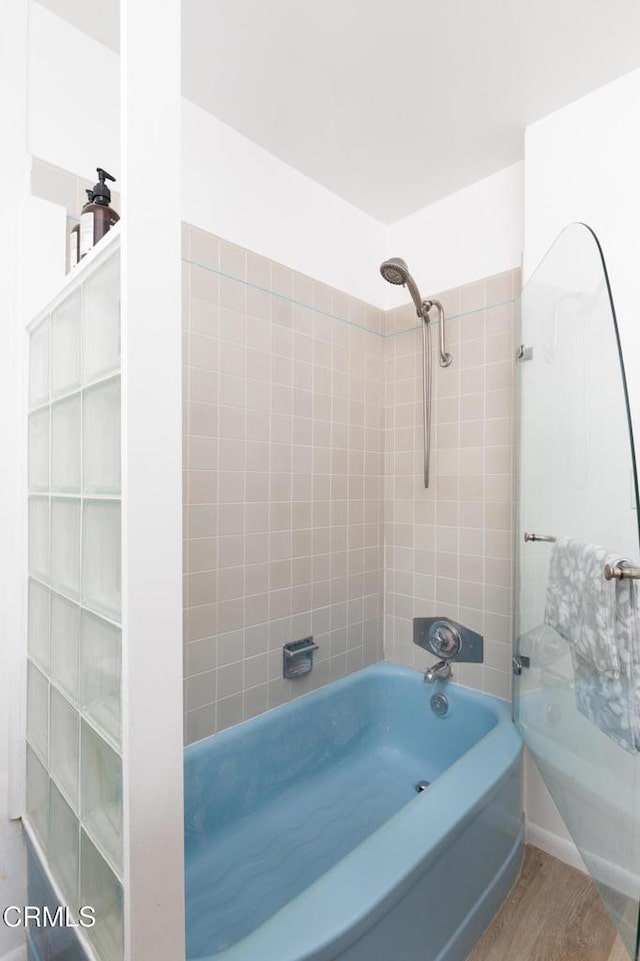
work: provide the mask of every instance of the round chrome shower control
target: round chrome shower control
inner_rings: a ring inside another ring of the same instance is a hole
[[[462,640],[459,632],[454,625],[445,620],[433,622],[430,631],[430,645],[431,649],[436,656],[445,659],[449,659],[455,657],[460,651],[462,644]]]

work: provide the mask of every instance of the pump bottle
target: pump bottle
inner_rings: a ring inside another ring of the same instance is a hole
[[[70,235],[70,268],[73,268],[78,262],[80,258],[80,222],[77,222],[72,229]],[[93,202],[93,190],[86,188],[87,199],[82,209],[81,214],[87,211],[88,206]]]
[[[79,241],[79,258],[82,259],[88,252],[120,219],[118,213],[110,207],[111,193],[106,180],[116,182],[114,177],[101,168],[97,168],[99,179],[91,192],[91,201],[84,207],[80,218]]]

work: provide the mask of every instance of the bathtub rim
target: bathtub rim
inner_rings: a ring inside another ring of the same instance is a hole
[[[453,832],[460,832],[500,790],[502,783],[521,765],[523,744],[512,718],[511,703],[456,684],[456,695],[488,707],[496,718],[496,725],[439,777],[431,789],[419,795],[397,812],[363,842],[254,931],[230,947],[211,955],[199,955],[189,961],[254,961],[257,957],[276,958],[280,961],[330,961],[353,944],[385,915],[438,857]],[[421,679],[420,672],[385,662],[379,662],[309,694],[320,694],[367,672]],[[184,752],[204,749],[207,738],[187,747]],[[260,715],[242,724],[251,724],[264,716]],[[441,805],[443,794],[447,797],[444,813]]]
[[[388,660],[381,660],[352,672],[340,678],[303,693],[290,700],[265,710],[256,715],[185,745],[183,752],[185,766],[193,756],[194,759],[204,752],[212,739],[225,739],[238,736],[238,732],[252,729],[276,712],[291,712],[309,698],[321,700],[331,697],[332,692],[348,687],[359,679],[371,675],[377,675],[393,677],[405,677],[415,683],[417,677],[424,677],[421,670],[398,665]],[[444,692],[453,689],[457,696],[462,695],[464,699],[488,708],[499,724],[507,713],[510,721],[513,717],[513,702],[477,690],[452,680],[438,681],[433,685],[433,690]]]

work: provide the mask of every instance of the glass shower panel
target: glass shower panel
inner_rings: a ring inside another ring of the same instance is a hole
[[[80,664],[82,708],[86,716],[90,718],[96,728],[118,747],[120,742],[121,722],[121,630],[112,624],[85,611],[82,615]]]
[[[46,770],[39,760],[34,751],[27,744],[26,755],[26,805],[28,818],[40,843],[46,851],[48,839],[49,805],[49,778]]]
[[[28,587],[28,652],[30,657],[44,672],[48,674],[50,657],[49,652],[50,624],[50,590],[34,580],[30,580]]]
[[[96,270],[84,286],[82,354],[83,383],[87,384],[108,374],[118,372],[120,365],[120,262],[117,256]]]
[[[84,489],[86,493],[97,493],[116,494],[120,492],[120,411],[121,407],[120,378],[116,376],[84,392],[83,434]]]
[[[80,878],[81,876],[80,899],[82,904],[94,906],[96,914],[96,925],[89,930],[89,936],[101,961],[121,961],[123,954],[124,924],[123,913],[123,893],[121,884],[83,830],[80,845],[81,857]]]
[[[49,745],[49,722],[48,718],[49,706],[49,686],[45,675],[40,672],[33,664],[29,663],[27,674],[27,737],[29,742],[45,763],[48,759]]]
[[[88,934],[99,961],[121,961],[123,937],[122,854],[122,766],[120,754],[121,706],[121,516],[119,251],[113,249],[86,269],[81,265],[69,276],[64,292],[30,328],[29,439],[29,570],[27,703],[27,829],[39,845],[63,900],[74,913],[82,903],[95,905],[98,921]]]
[[[78,699],[78,670],[79,624],[80,609],[78,605],[54,592],[51,598],[51,678],[65,695],[75,704]]]
[[[81,503],[79,499],[61,498],[52,498],[51,505],[51,583],[54,588],[71,597],[78,597],[80,584],[80,539]]]
[[[49,502],[48,496],[31,496],[29,500],[29,573],[46,583],[49,583],[50,560],[49,555],[50,535]]]
[[[77,288],[53,311],[51,323],[51,392],[54,397],[72,391],[78,387],[80,382],[80,337],[81,315],[81,289]]]
[[[79,731],[79,720],[77,710],[52,686],[50,706],[50,771],[59,788],[75,811],[78,807]]]
[[[53,404],[51,414],[52,441],[51,446],[51,482],[52,490],[62,492],[77,492],[80,488],[80,395],[75,395]]]
[[[604,563],[637,565],[639,557],[637,482],[623,362],[605,266],[597,239],[586,225],[574,224],[564,230],[522,292],[522,346],[519,356],[519,459],[517,588],[514,712],[528,747],[627,947],[636,959],[640,876],[640,625],[637,580],[605,581]],[[592,619],[584,615],[585,605],[568,612],[584,563],[593,563],[593,581],[584,596],[594,600]],[[602,662],[605,655],[616,659],[611,671]],[[592,658],[585,657],[586,644],[591,643]],[[634,640],[626,645],[624,631]]]
[[[33,492],[48,491],[49,487],[49,409],[46,407],[30,415],[29,420],[28,480],[29,490]]]
[[[53,783],[50,786],[49,825],[49,854],[54,871],[59,881],[62,892],[73,911],[78,909],[79,845],[79,823],[77,818]]]
[[[46,316],[31,333],[30,342],[29,367],[29,407],[33,408],[48,402],[50,390],[50,379],[49,372],[50,360],[49,356],[50,342],[50,320]]]

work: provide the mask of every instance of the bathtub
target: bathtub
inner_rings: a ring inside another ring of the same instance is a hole
[[[187,961],[463,961],[517,878],[523,846],[521,782],[522,744],[506,702],[442,681],[427,686],[420,673],[382,662],[193,745],[185,750],[185,820]],[[433,693],[445,693],[450,705],[446,716],[436,716],[429,703]],[[419,781],[430,782],[422,792],[415,791]]]

